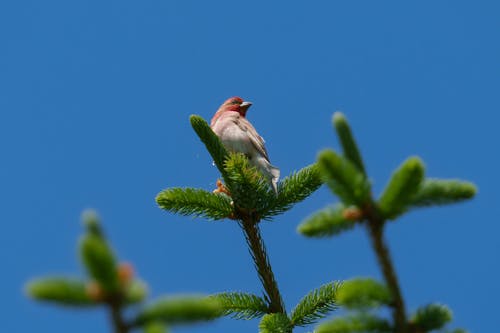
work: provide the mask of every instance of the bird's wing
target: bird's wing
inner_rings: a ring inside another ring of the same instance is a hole
[[[265,143],[264,139],[260,136],[250,122],[246,118],[238,117],[235,121],[239,128],[245,132],[246,132],[251,142],[261,155],[263,155],[269,163],[269,159],[267,151],[265,147]]]

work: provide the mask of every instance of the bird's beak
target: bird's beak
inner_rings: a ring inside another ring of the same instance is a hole
[[[240,104],[240,110],[246,111],[252,104],[251,102],[246,101]]]

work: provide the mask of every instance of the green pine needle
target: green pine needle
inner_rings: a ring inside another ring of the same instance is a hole
[[[170,188],[159,193],[156,198],[156,202],[161,208],[171,212],[187,216],[192,215],[198,217],[204,217],[210,220],[218,220],[226,218],[231,215],[233,211],[233,207],[231,204],[231,199],[227,196],[223,194],[214,194],[205,190],[189,188]]]
[[[88,233],[92,234],[97,236],[104,237],[102,229],[100,223],[100,219],[96,211],[92,210],[93,209],[88,209],[83,212],[81,218],[83,223],[86,228]]]
[[[477,189],[473,183],[464,181],[449,179],[451,180],[443,179],[425,179],[417,192],[411,201],[411,206],[416,207],[421,207],[437,205],[442,205],[456,203],[469,199],[475,196]]]
[[[260,213],[263,219],[269,219],[274,216],[281,214],[292,208],[294,204],[302,201],[308,197],[322,185],[322,181],[320,175],[317,165],[313,164],[303,168],[300,170],[286,177],[279,183],[278,190],[278,196],[271,197],[268,204]]]
[[[165,325],[163,323],[159,322],[153,322],[149,323],[143,327],[143,332],[146,333],[165,333],[169,332]]]
[[[318,157],[318,163],[321,174],[325,182],[335,194],[339,196],[343,203],[347,205],[355,205],[361,207],[370,200],[370,184],[364,174],[351,162],[347,158],[342,157],[332,150],[328,149],[321,151]]]
[[[418,191],[424,177],[424,163],[417,157],[410,157],[400,165],[398,169],[394,172],[378,202],[379,209],[383,217],[389,219],[393,219],[405,212],[411,203],[414,196]]]
[[[142,302],[146,297],[148,293],[148,287],[146,283],[140,280],[136,279],[137,280],[134,280],[129,284],[125,290],[125,294],[124,297],[127,304],[134,304]]]
[[[243,154],[237,153],[231,153],[225,163],[225,169],[227,176],[227,180],[226,185],[231,194],[235,207],[242,209],[260,212],[267,206],[269,201],[274,199],[275,195],[268,182],[260,172],[254,167],[250,165],[248,160]]]
[[[355,226],[356,222],[344,218],[343,213],[345,206],[341,204],[338,204],[334,206],[329,206],[321,210],[314,213],[303,221],[297,228],[298,232],[309,237],[322,237],[334,235],[353,228]]]
[[[411,319],[412,323],[423,331],[426,332],[442,328],[445,324],[452,320],[452,312],[445,305],[439,304],[430,304],[425,306],[418,309]]]
[[[333,282],[324,285],[310,292],[305,296],[301,300],[291,312],[291,321],[294,326],[304,326],[313,323],[326,316],[330,312],[337,308],[337,294],[340,284],[337,282]]]
[[[290,333],[292,329],[292,325],[289,319],[285,314],[281,313],[271,313],[273,314],[268,314],[264,316],[259,324],[259,333]]]
[[[358,314],[360,315],[341,317],[324,323],[318,326],[314,333],[394,333],[393,329],[387,320],[376,317],[372,315],[364,314]]]
[[[142,326],[151,322],[162,322],[166,324],[179,324],[210,320],[214,319],[220,316],[222,312],[220,304],[215,300],[206,297],[188,296],[182,297],[163,297],[144,307],[139,313],[133,322],[135,326]]]
[[[246,320],[261,317],[270,311],[265,300],[255,295],[241,292],[226,292],[209,296],[220,303],[223,310],[223,315],[230,315],[236,319],[244,319]]]
[[[82,260],[90,276],[97,281],[104,290],[110,292],[116,292],[120,289],[117,271],[117,263],[113,251],[110,247],[105,239],[92,233],[83,236],[80,241],[80,252]]]
[[[387,305],[391,304],[392,300],[391,294],[385,285],[371,278],[356,278],[344,282],[339,289],[337,298],[339,304],[348,308],[355,309],[366,309],[380,306],[381,305]]]
[[[366,172],[363,163],[362,158],[353,136],[349,125],[345,116],[340,112],[335,112],[333,116],[333,123],[342,146],[344,156],[354,164],[362,173],[366,175]]]
[[[227,151],[220,140],[217,136],[212,130],[206,121],[201,117],[197,115],[190,115],[190,121],[192,126],[198,136],[205,145],[208,151],[213,159],[215,164],[221,173],[225,181],[227,181],[227,175],[224,166],[225,162],[229,155]]]
[[[89,297],[86,291],[86,286],[84,282],[78,279],[62,277],[48,277],[46,278],[42,278],[36,279],[28,283],[25,288],[27,294],[31,297],[38,300],[53,302],[60,305],[85,306],[95,305],[98,304]]]

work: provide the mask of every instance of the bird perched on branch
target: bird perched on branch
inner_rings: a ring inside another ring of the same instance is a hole
[[[215,133],[220,139],[227,150],[234,152],[243,153],[248,159],[251,165],[255,166],[268,180],[276,194],[277,192],[277,184],[280,173],[279,169],[270,164],[269,156],[265,147],[263,138],[259,135],[251,123],[246,118],[247,109],[253,104],[251,102],[245,101],[239,97],[233,97],[226,100],[220,107],[212,118],[210,126]]]

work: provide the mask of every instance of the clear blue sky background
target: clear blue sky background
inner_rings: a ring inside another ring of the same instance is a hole
[[[98,1],[1,1],[0,6],[0,197],[3,227],[0,238],[2,332],[108,332],[107,316],[101,310],[69,311],[29,301],[22,292],[23,284],[32,277],[53,273],[84,274],[76,253],[76,241],[82,230],[78,219],[83,209],[93,207],[100,212],[106,229],[121,259],[133,262],[140,276],[150,283],[152,296],[189,292],[210,293],[231,290],[259,293],[261,289],[242,235],[233,221],[209,222],[172,215],[157,208],[153,198],[163,188],[187,185],[211,190],[218,175],[209,156],[189,125],[188,116],[194,113],[209,119],[223,100],[236,94],[255,103],[247,115],[264,138],[272,161],[285,175],[313,162],[319,149],[339,146],[330,123],[332,112],[342,110],[351,121],[377,194],[381,191],[392,170],[409,155],[420,155],[426,163],[428,176],[473,180],[480,188],[477,198],[465,204],[413,212],[388,227],[388,238],[409,310],[434,300],[448,304],[456,314],[454,324],[478,333],[497,331],[500,323],[496,304],[500,295],[498,171],[500,60],[500,5],[495,1],[421,1],[414,3],[395,1],[244,1]],[[325,188],[274,221],[261,225],[276,276],[289,310],[309,290],[331,280],[380,275],[364,230],[358,229],[333,239],[311,240],[297,234],[295,228],[305,216],[335,200]],[[257,332],[257,323],[222,319],[210,324],[175,329],[175,332]]]

